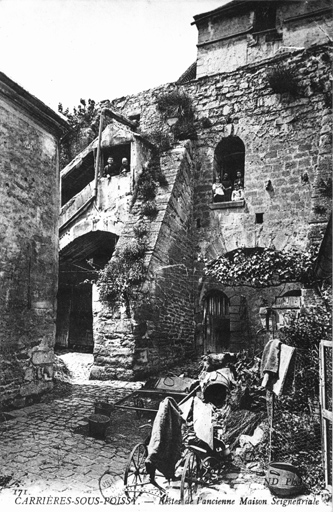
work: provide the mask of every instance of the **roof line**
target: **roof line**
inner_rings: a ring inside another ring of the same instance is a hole
[[[2,72],[0,72],[0,93],[6,96],[14,103],[21,106],[22,108],[35,117],[41,122],[54,129],[59,133],[62,133],[70,128],[67,121],[60,116],[52,109],[36,97],[31,94],[21,86],[15,82]]]

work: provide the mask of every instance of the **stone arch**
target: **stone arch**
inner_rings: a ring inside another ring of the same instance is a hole
[[[244,143],[240,137],[233,135],[223,138],[216,146],[214,154],[214,162],[213,166],[214,174],[214,181],[218,175],[222,179],[223,175],[227,172],[232,183],[236,180],[236,175],[237,171],[240,171],[244,180],[245,160],[245,147]]]
[[[115,234],[103,231],[90,231],[72,241],[60,251],[59,264],[59,273],[58,300],[56,328],[56,348],[67,348],[77,351],[92,352],[94,347],[93,310],[93,302],[92,283],[96,276],[96,270],[104,267],[113,254],[117,239]]]

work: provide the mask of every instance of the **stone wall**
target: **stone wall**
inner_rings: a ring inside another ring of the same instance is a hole
[[[0,202],[1,206],[0,225],[1,238],[0,257],[1,272],[0,277],[0,373],[1,377],[0,398],[2,405],[10,407],[21,407],[30,402],[41,393],[51,389],[53,376],[53,350],[55,338],[55,319],[58,270],[58,223],[59,201],[59,175],[57,142],[59,134],[55,135],[43,124],[43,114],[29,103],[30,113],[24,108],[30,97],[27,92],[24,101],[18,96],[16,103],[1,95],[3,84],[0,89],[0,156]],[[16,85],[11,95],[16,95]],[[7,82],[3,89],[7,90]],[[34,97],[33,102],[38,103]]]
[[[320,184],[323,180],[327,182],[330,176],[331,136],[329,132],[331,123],[331,102],[329,78],[331,57],[330,48],[324,45],[305,50],[287,53],[255,65],[248,65],[230,73],[222,73],[196,80],[184,85],[181,89],[191,97],[195,113],[197,140],[193,142],[194,180],[193,212],[194,260],[198,254],[210,259],[240,247],[263,247],[274,246],[278,251],[295,247],[302,250],[314,239],[318,241],[322,239],[330,212],[330,200],[321,193]],[[217,145],[221,140],[237,136],[243,141],[245,148],[245,203],[237,207],[226,205],[213,206],[211,189],[214,178],[214,155]],[[127,115],[141,107],[141,129],[145,131],[161,126],[162,120],[156,106],[156,96],[174,89],[173,83],[114,102]],[[276,94],[268,84],[267,69],[278,63],[284,63],[288,66],[295,66],[298,86],[298,94]],[[261,291],[244,290],[236,292],[243,297],[249,311],[247,331],[239,345],[243,347],[255,343]],[[203,311],[201,289],[203,281],[202,266],[196,262],[195,281],[195,318],[198,325]],[[266,300],[271,304],[282,290],[266,290]],[[256,214],[263,214],[263,223],[256,222]],[[258,298],[253,303],[253,292]],[[198,340],[200,329],[200,324],[197,328]],[[146,117],[146,106],[150,113]],[[239,325],[242,321],[238,319],[235,323]],[[268,180],[272,186],[267,187]]]

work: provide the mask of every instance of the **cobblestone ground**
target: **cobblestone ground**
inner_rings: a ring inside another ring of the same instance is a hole
[[[117,409],[112,412],[111,423],[103,440],[90,436],[89,430],[88,417],[95,412],[94,404],[97,400],[116,401],[142,386],[142,383],[102,382],[88,380],[88,367],[93,357],[88,354],[65,354],[60,357],[71,372],[71,377],[62,376],[63,380],[57,380],[54,391],[44,396],[41,402],[10,413],[11,419],[0,424],[0,450],[2,462],[0,473],[0,503],[28,504],[31,498],[52,496],[53,501],[55,496],[73,500],[75,496],[84,505],[88,499],[101,499],[99,480],[107,470],[111,481],[111,495],[117,496],[123,499],[123,473],[133,446],[144,439],[146,430],[138,428],[147,423],[148,417],[138,418],[135,411]],[[256,501],[271,503],[272,497],[265,485],[263,472],[256,467],[239,467],[234,463],[212,487],[199,487],[194,503],[204,504],[211,500],[234,499],[236,504],[240,504],[240,497]],[[169,483],[160,481],[167,490],[168,503],[173,504],[179,500],[180,482]],[[158,496],[142,495],[138,503],[158,502]]]

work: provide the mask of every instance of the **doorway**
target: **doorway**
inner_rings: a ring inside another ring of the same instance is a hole
[[[204,353],[213,352],[221,352],[229,347],[230,343],[230,314],[229,310],[230,302],[227,296],[219,291],[215,290],[208,293],[205,299],[204,304]]]

